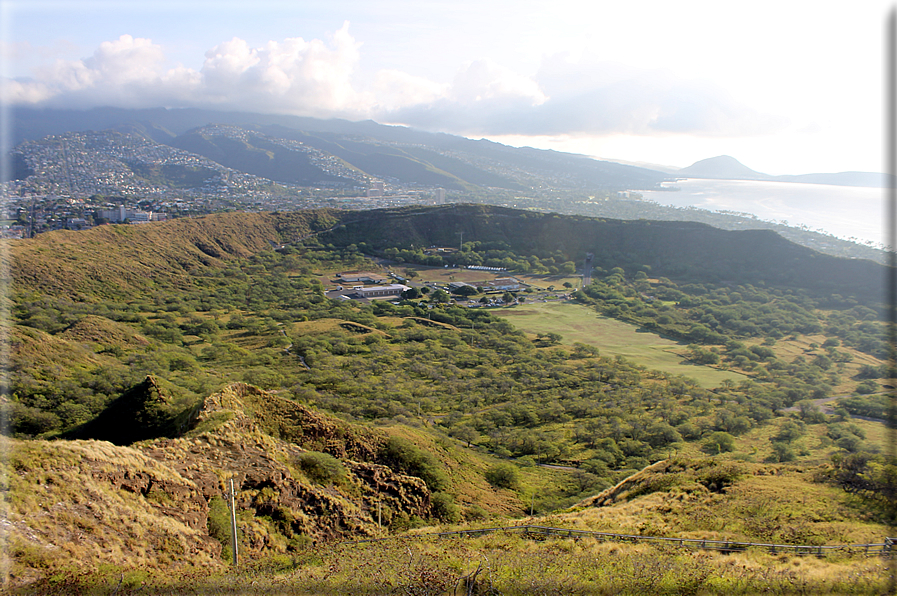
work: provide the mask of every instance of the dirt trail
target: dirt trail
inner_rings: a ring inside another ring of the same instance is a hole
[[[823,413],[829,415],[833,413],[833,410],[825,405],[838,399],[845,397],[849,397],[849,395],[839,395],[831,397],[812,400],[813,405],[819,406]],[[794,412],[799,411],[799,406],[794,406],[781,410],[784,412]]]
[[[820,407],[820,410],[826,415],[831,415],[834,413],[833,409],[825,405],[844,397],[849,397],[849,395],[840,395],[831,397],[812,400],[813,404]],[[851,418],[868,421],[886,423],[886,420],[882,419],[851,414]],[[799,407],[794,406],[781,410],[784,412],[794,412],[799,411]]]

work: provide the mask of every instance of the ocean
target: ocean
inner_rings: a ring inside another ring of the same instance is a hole
[[[760,219],[831,234],[839,238],[877,245],[884,244],[884,202],[887,189],[778,182],[729,180],[684,179],[664,184],[680,189],[676,191],[656,191],[636,190],[646,199],[660,204],[681,207],[695,207],[709,210],[753,215]]]

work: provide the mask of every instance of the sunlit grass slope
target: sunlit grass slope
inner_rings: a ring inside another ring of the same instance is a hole
[[[599,315],[589,307],[571,303],[526,303],[500,311],[500,315],[513,323],[519,329],[535,334],[557,333],[563,336],[564,343],[571,344],[577,342],[595,346],[606,356],[621,356],[650,369],[691,377],[707,388],[717,387],[725,379],[736,382],[747,378],[741,374],[683,362],[685,345],[639,329],[635,326]]]

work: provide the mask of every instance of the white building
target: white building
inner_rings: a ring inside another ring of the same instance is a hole
[[[354,293],[357,297],[364,298],[370,298],[392,296],[397,296],[411,288],[401,284],[391,284],[389,285],[385,285],[369,287],[357,287],[354,289]]]
[[[145,222],[154,221],[158,218],[154,216],[154,212],[149,212],[137,210],[128,210],[124,205],[120,205],[115,208],[110,210],[97,210],[97,216],[102,219],[105,219],[111,222],[116,222],[120,223],[125,221],[138,222]]]

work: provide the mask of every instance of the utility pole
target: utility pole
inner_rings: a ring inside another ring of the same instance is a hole
[[[237,531],[236,518],[235,497],[235,493],[233,477],[229,478],[229,495],[228,493],[231,516],[231,533],[232,543],[233,565],[235,568],[238,564],[238,550]]]

